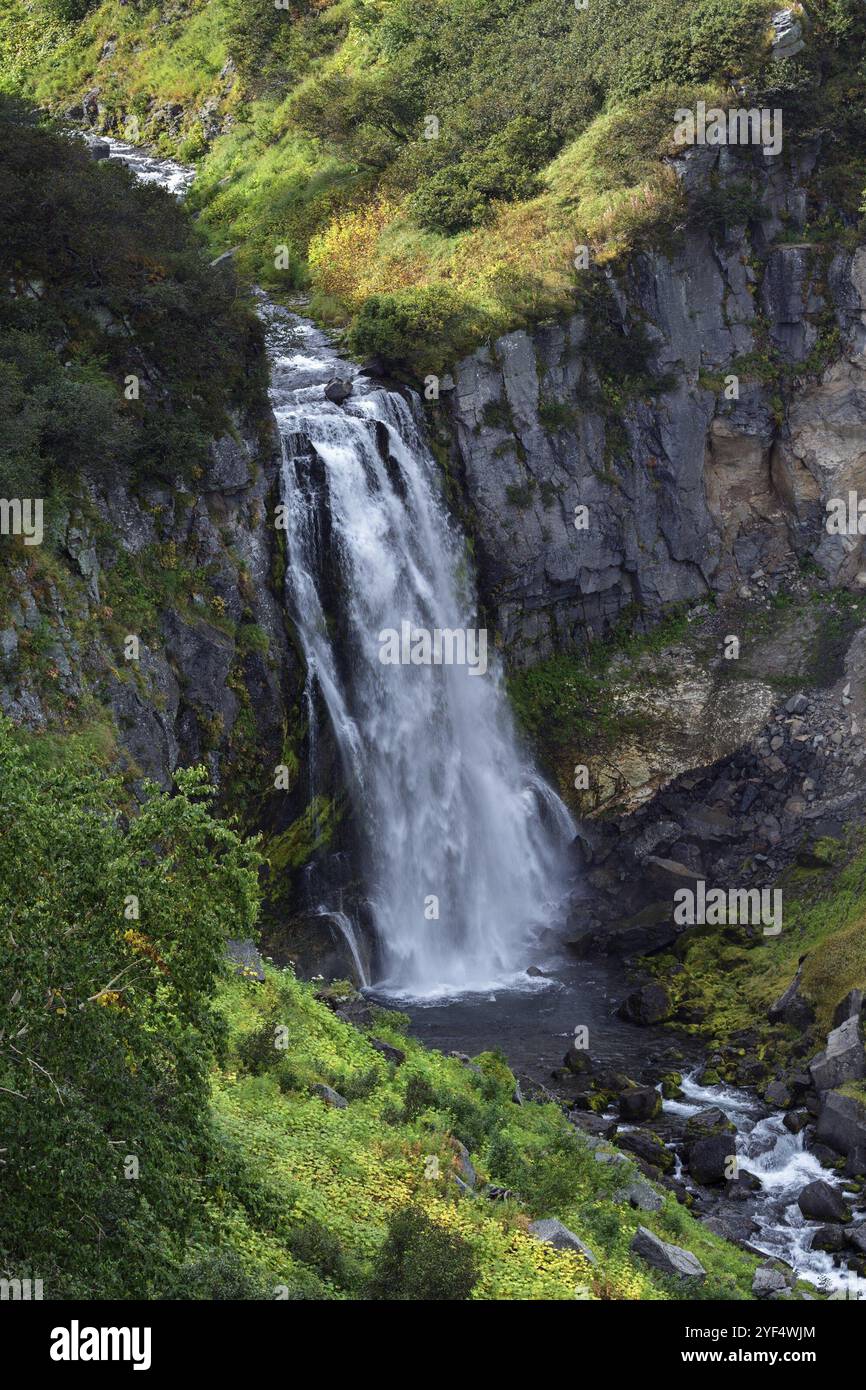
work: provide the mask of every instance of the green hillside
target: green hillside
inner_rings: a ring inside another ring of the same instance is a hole
[[[863,183],[864,75],[860,58],[866,21],[857,0],[821,0],[810,6],[807,48],[781,65],[771,62],[771,5],[758,0],[703,0],[687,7],[670,0],[593,0],[583,10],[551,0],[518,5],[509,0],[340,0],[332,3],[253,8],[239,0],[176,0],[162,5],[78,0],[15,0],[0,25],[7,76],[53,110],[74,109],[90,91],[101,129],[147,141],[201,166],[191,202],[216,247],[238,246],[238,263],[249,276],[287,293],[312,290],[314,313],[352,328],[351,347],[428,367],[493,333],[548,315],[574,301],[574,245],[589,245],[597,264],[649,239],[683,234],[682,190],[664,157],[673,152],[673,110],[696,99],[784,108],[786,141],[820,130],[830,133],[820,175],[842,218],[857,220]],[[713,190],[708,188],[703,213],[714,216]]]

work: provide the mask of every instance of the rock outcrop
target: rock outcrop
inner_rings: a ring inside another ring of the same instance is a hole
[[[604,324],[581,312],[566,322],[508,334],[458,364],[444,410],[456,440],[455,462],[476,534],[483,592],[512,665],[524,665],[603,633],[633,604],[653,619],[674,603],[735,594],[756,573],[779,577],[808,555],[833,583],[866,583],[861,536],[827,534],[826,504],[866,482],[866,252],[809,241],[805,223],[815,211],[809,183],[819,155],[818,143],[804,144],[791,156],[765,157],[757,149],[693,149],[672,162],[689,197],[750,185],[752,203],[739,222],[732,210],[718,237],[691,224],[677,253],[642,252],[602,277],[610,299]],[[644,340],[645,369],[627,376]],[[789,44],[794,30],[783,26],[780,36]]]

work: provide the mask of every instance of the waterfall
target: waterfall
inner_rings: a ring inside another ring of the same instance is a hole
[[[336,355],[321,333],[268,304],[263,307],[271,347],[272,397],[283,447],[282,498],[288,550],[287,601],[305,652],[310,692],[321,694],[338,745],[361,838],[361,869],[380,960],[379,988],[416,997],[490,988],[513,980],[528,965],[531,942],[541,929],[555,924],[557,905],[567,890],[573,825],[563,804],[535,773],[518,743],[497,671],[482,673],[485,634],[475,633],[475,600],[465,542],[442,500],[440,473],[426,445],[417,402],[375,386]],[[469,634],[469,660],[450,663],[446,636],[439,664],[382,663],[386,632],[416,636],[418,631]],[[323,386],[337,376],[353,388],[344,405],[327,400]]]
[[[497,670],[479,674],[466,665],[385,665],[379,660],[383,630],[475,633],[475,601],[466,546],[441,498],[441,477],[424,439],[418,408],[397,392],[378,389],[336,353],[323,333],[260,296],[260,311],[268,332],[272,402],[279,423],[283,450],[282,491],[289,555],[286,598],[304,649],[309,674],[304,706],[309,717],[310,797],[318,793],[316,711],[322,698],[339,748],[363,848],[361,868],[381,964],[380,988],[418,997],[488,989],[523,978],[531,945],[543,929],[559,925],[570,878],[568,850],[575,826],[562,802],[536,773],[518,744]],[[183,198],[195,171],[110,138],[111,156],[125,161],[140,180],[159,184]],[[313,902],[311,908],[329,917],[345,937],[363,980],[355,923],[342,911],[342,893],[336,902]],[[335,377],[352,385],[352,394],[342,407],[326,399],[324,387]]]

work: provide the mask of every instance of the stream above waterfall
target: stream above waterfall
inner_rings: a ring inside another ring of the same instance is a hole
[[[409,1014],[414,1034],[432,1047],[471,1055],[498,1047],[519,1076],[549,1087],[579,1025],[588,1028],[593,1059],[647,1084],[646,1072],[682,1072],[681,1096],[666,1100],[654,1130],[673,1148],[690,1116],[716,1105],[735,1123],[740,1165],[760,1179],[761,1188],[744,1202],[708,1188],[695,1192],[699,1214],[735,1217],[750,1224],[747,1248],[781,1259],[818,1285],[862,1296],[866,1286],[808,1245],[819,1223],[803,1221],[796,1200],[803,1187],[817,1177],[844,1189],[844,1182],[804,1148],[804,1143],[751,1093],[697,1083],[701,1044],[660,1027],[638,1028],[617,1018],[616,1007],[631,986],[625,969],[615,961],[565,958],[552,944],[569,895],[571,818],[519,747],[496,671],[475,678],[466,668],[384,667],[376,656],[380,632],[405,620],[432,628],[469,626],[474,620],[473,582],[464,542],[449,512],[412,395],[380,385],[343,359],[322,330],[260,296],[272,367],[272,401],[283,441],[282,499],[288,514],[289,579],[287,597],[310,670],[306,712],[326,708],[351,788],[377,948],[375,982],[366,993]],[[123,159],[140,178],[183,196],[194,172],[111,139],[111,156]],[[357,922],[325,897],[313,909],[329,914],[347,938],[361,973]],[[310,785],[316,787],[316,737],[312,720]],[[330,382],[346,388],[332,400],[324,394]],[[424,915],[433,898],[439,915]]]

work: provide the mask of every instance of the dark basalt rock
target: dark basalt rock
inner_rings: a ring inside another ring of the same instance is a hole
[[[331,1087],[323,1083],[317,1083],[312,1088],[312,1093],[322,1099],[329,1107],[337,1109],[343,1109],[347,1108],[348,1104],[347,1100]]]
[[[342,378],[337,378],[327,383],[324,389],[325,398],[335,404],[343,404],[352,394],[353,388],[351,380],[347,380]]]
[[[576,1128],[589,1135],[602,1139],[611,1139],[617,1130],[617,1121],[612,1117],[599,1115],[591,1111],[574,1110],[569,1114],[568,1119]]]
[[[830,1225],[819,1228],[813,1235],[810,1242],[810,1249],[834,1253],[841,1252],[847,1245],[847,1238],[844,1229],[837,1225]]]
[[[369,1044],[389,1061],[398,1066],[402,1064],[405,1060],[405,1052],[389,1043],[376,1038],[368,1038]]]
[[[667,1148],[659,1137],[652,1132],[640,1129],[623,1133],[617,1139],[617,1146],[634,1155],[644,1164],[664,1172],[673,1170],[675,1160],[673,1152]]]
[[[670,1016],[671,1006],[669,995],[663,986],[657,983],[650,983],[636,990],[626,998],[617,1010],[618,1015],[625,1020],[640,1026],[649,1026],[662,1021]]]
[[[630,1251],[666,1275],[682,1279],[691,1278],[703,1279],[706,1275],[706,1271],[694,1255],[690,1252],[661,1240],[646,1228],[639,1226],[630,1246]]]
[[[703,1138],[715,1136],[725,1133],[731,1134],[735,1133],[735,1126],[719,1107],[709,1107],[688,1118],[685,1129],[685,1137],[688,1144]]]
[[[804,1188],[798,1197],[798,1205],[805,1219],[825,1222],[844,1223],[851,1221],[851,1212],[840,1192],[824,1180],[816,1180]]]
[[[694,1181],[702,1185],[709,1185],[724,1182],[729,1176],[736,1153],[735,1143],[731,1137],[722,1134],[696,1140],[689,1146],[687,1155],[689,1171]]]
[[[661,1098],[658,1092],[652,1087],[636,1087],[625,1091],[619,1096],[619,1104],[620,1116],[624,1121],[633,1123],[653,1119],[661,1111]]]

